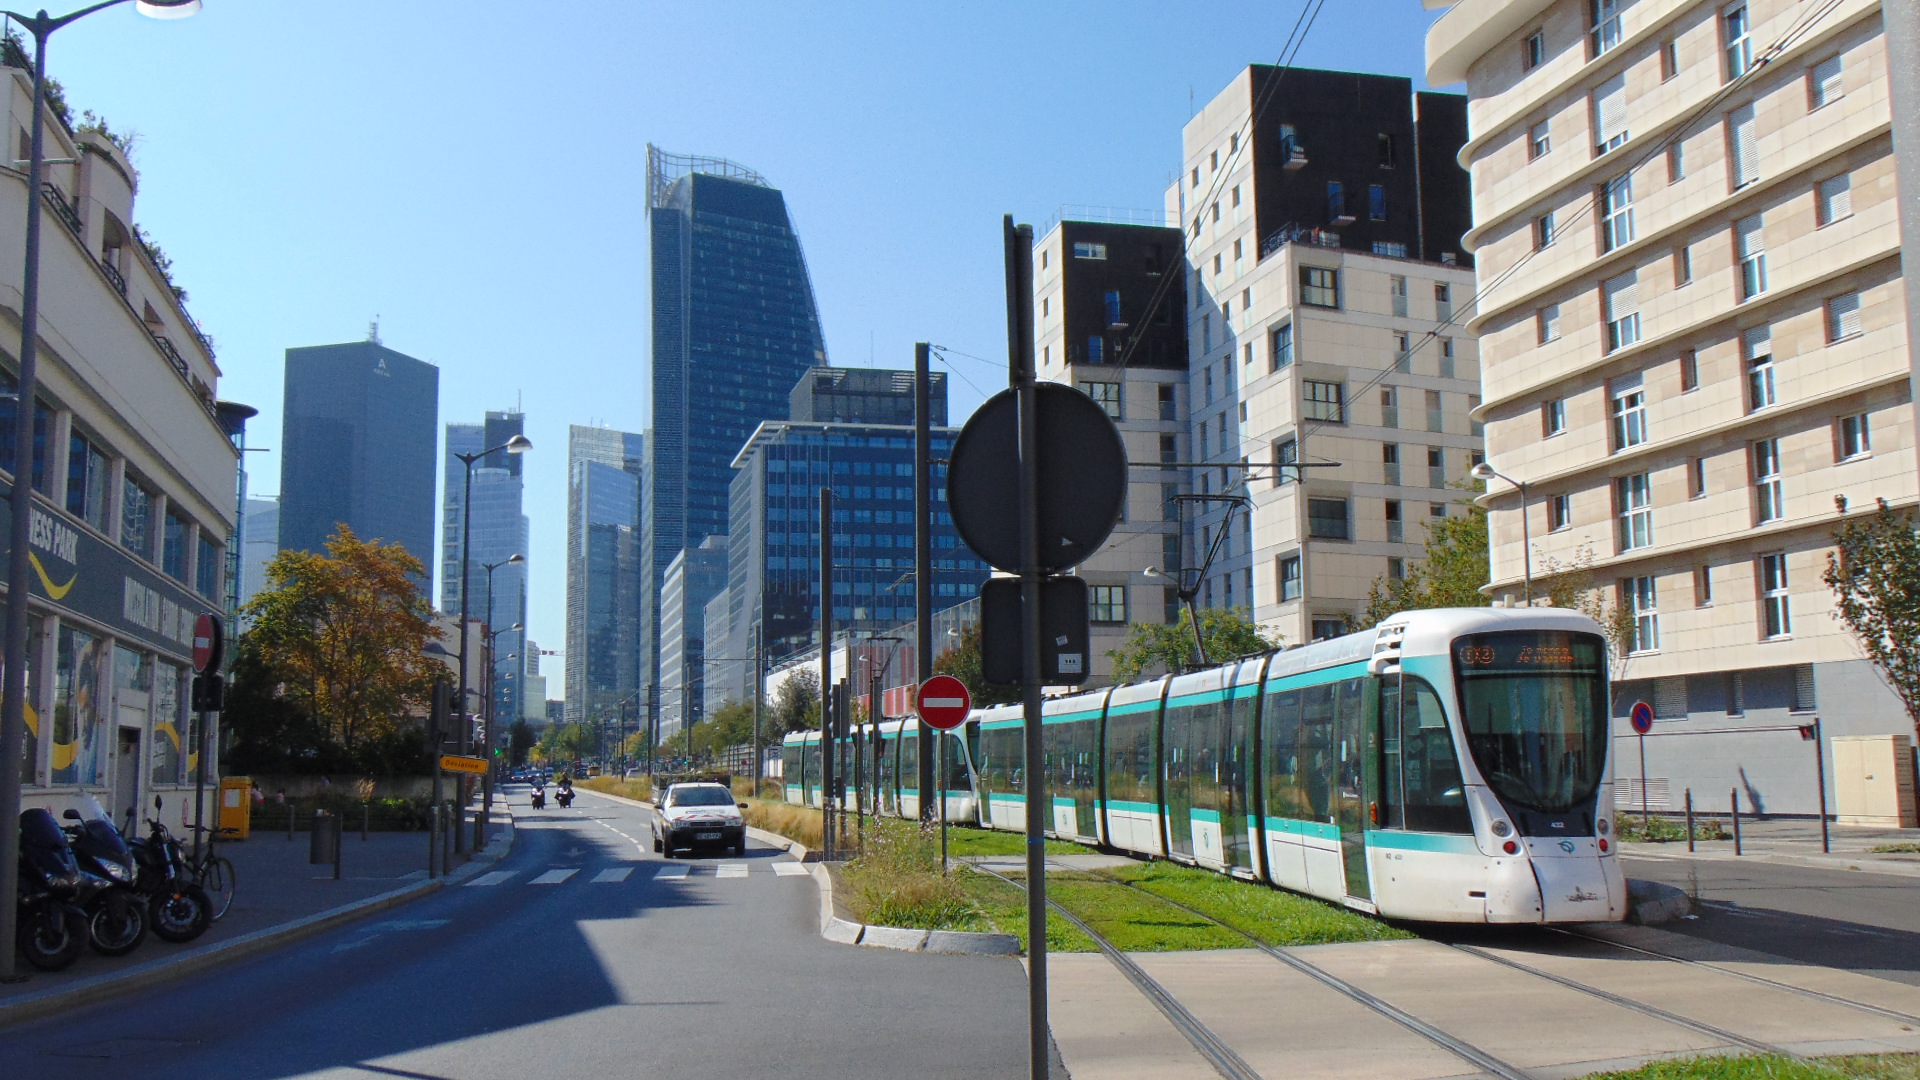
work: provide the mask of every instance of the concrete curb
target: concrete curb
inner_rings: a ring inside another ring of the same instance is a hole
[[[1658,850],[1666,845],[1635,844],[1621,846],[1621,857],[1675,861],[1762,862],[1818,869],[1872,873],[1904,877],[1920,877],[1920,862],[1858,854],[1800,854],[1758,851],[1735,857],[1730,851],[1696,852]]]
[[[502,839],[444,877],[420,882],[296,920],[263,929],[180,956],[151,960],[120,971],[103,973],[60,988],[26,994],[0,1006],[0,1029],[16,1025],[53,1013],[78,1008],[293,943],[356,920],[394,908],[464,881],[508,853],[515,837],[510,813],[504,830],[494,833]]]
[[[1641,926],[1648,926],[1674,921],[1692,914],[1692,900],[1685,892],[1675,887],[1647,880],[1629,879],[1628,884],[1629,914],[1628,921]]]

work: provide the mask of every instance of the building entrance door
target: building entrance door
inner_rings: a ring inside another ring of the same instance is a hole
[[[108,809],[115,821],[128,835],[132,835],[139,820],[139,789],[141,770],[141,729],[132,727],[119,727],[113,783],[113,800]]]

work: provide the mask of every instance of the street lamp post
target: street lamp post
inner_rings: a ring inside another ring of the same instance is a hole
[[[465,466],[461,544],[461,609],[459,626],[460,646],[458,673],[461,714],[460,738],[462,751],[469,751],[471,739],[471,721],[466,713],[469,633],[467,628],[470,616],[470,568],[471,502],[474,464],[492,453],[503,451],[509,454],[522,454],[532,448],[532,443],[523,435],[516,434],[505,443],[470,454],[458,453],[454,455]],[[464,812],[468,793],[467,780],[458,781],[461,795],[458,812]],[[462,845],[464,835],[455,822],[455,845]]]
[[[1527,502],[1527,485],[1494,469],[1491,464],[1483,461],[1471,470],[1471,476],[1484,482],[1496,478],[1511,484],[1518,490],[1521,502],[1520,511],[1523,536],[1523,588],[1525,601],[1528,606],[1532,606],[1531,585],[1530,532]]]
[[[14,476],[9,498],[12,516],[9,529],[8,599],[4,643],[4,673],[0,677],[0,982],[19,982],[15,962],[18,832],[17,826],[22,786],[19,763],[24,755],[26,678],[30,592],[33,572],[29,560],[30,524],[33,502],[34,418],[37,383],[38,295],[46,97],[46,45],[51,34],[76,20],[127,0],[105,0],[56,18],[41,10],[31,17],[2,11],[34,38],[32,116],[30,126],[19,364],[15,405]],[[201,0],[134,0],[137,12],[156,19],[185,18],[200,10]]]
[[[493,790],[493,769],[491,749],[494,732],[495,663],[493,657],[494,643],[498,633],[521,629],[521,624],[517,622],[507,630],[491,632],[487,640],[487,661],[483,681],[487,685],[483,705],[481,752],[488,764],[488,770],[482,776],[483,805],[482,814],[475,821],[473,833],[473,845],[476,852],[484,846],[484,826],[490,819]],[[525,564],[523,554],[515,553],[503,560],[481,566],[487,573],[486,614],[485,623],[490,627],[494,609],[493,574],[501,566]]]

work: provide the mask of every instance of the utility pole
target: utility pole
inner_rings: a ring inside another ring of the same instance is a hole
[[[931,545],[931,471],[930,344],[922,341],[915,346],[915,385],[914,428],[915,586],[917,683],[923,683],[933,675],[933,641],[932,616],[933,593]],[[923,824],[933,822],[935,814],[936,783],[934,751],[938,734],[925,724],[918,724],[918,765],[919,817]]]
[[[823,849],[826,860],[832,861],[836,851],[835,834],[834,796],[836,789],[836,751],[832,683],[833,578],[832,567],[832,524],[833,490],[828,486],[819,488],[819,551],[821,731],[823,794]]]
[[[753,627],[752,673],[753,681],[753,731],[751,743],[754,797],[759,798],[763,767],[763,760],[761,748],[761,721],[764,681],[762,666],[762,638],[764,622]]]

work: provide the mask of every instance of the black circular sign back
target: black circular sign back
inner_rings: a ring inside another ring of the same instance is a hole
[[[1039,553],[1042,571],[1053,574],[1079,564],[1106,540],[1121,516],[1127,491],[1128,465],[1123,440],[1109,415],[1087,395],[1063,383],[1037,383]],[[1020,572],[1018,423],[1016,392],[1010,388],[989,399],[966,421],[951,451],[947,490],[948,505],[958,532],[971,549],[995,568],[1009,572]]]

